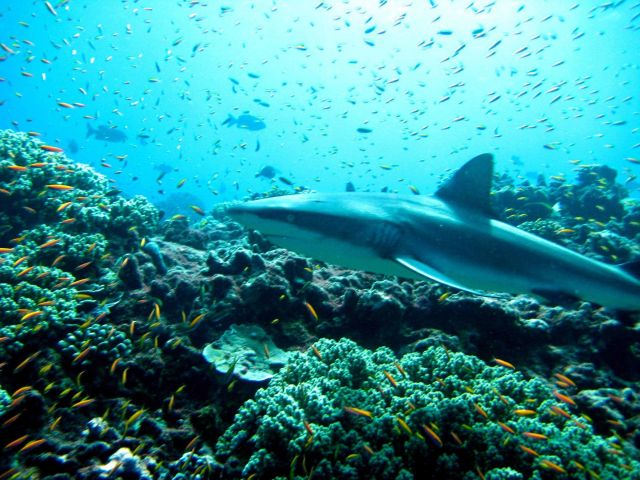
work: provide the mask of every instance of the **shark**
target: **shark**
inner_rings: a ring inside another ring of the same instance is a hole
[[[246,227],[258,231],[274,244],[327,263],[358,270],[413,279],[426,279],[480,295],[502,293],[534,295],[556,304],[580,300],[621,311],[640,312],[640,261],[619,266],[606,264],[498,220],[491,209],[491,192],[494,164],[493,154],[481,154],[468,161],[440,186],[432,196],[358,192],[340,193],[310,193],[267,198],[229,205],[226,210],[229,216]]]

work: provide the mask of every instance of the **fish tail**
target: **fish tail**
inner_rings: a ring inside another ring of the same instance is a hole
[[[87,130],[86,137],[84,138],[88,138],[93,135],[94,135],[96,130],[88,123],[87,124]]]

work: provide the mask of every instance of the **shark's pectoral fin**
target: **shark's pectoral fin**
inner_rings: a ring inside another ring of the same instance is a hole
[[[419,261],[412,257],[396,257],[395,261],[412,271],[433,281],[447,285],[451,287],[481,296],[496,296],[492,294],[482,291],[475,290],[467,287],[452,279],[442,272],[424,263]]]

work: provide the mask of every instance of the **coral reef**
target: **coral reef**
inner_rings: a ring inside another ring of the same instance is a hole
[[[589,472],[601,479],[640,478],[640,463],[632,458],[615,437],[607,440],[594,434],[588,421],[576,413],[570,396],[551,388],[541,379],[528,380],[507,366],[490,367],[475,358],[440,347],[430,347],[421,353],[410,353],[398,360],[388,348],[380,348],[373,352],[362,349],[350,340],[319,340],[307,354],[296,354],[285,369],[241,408],[229,430],[220,438],[216,448],[222,476],[226,478],[248,477],[255,474],[262,478],[280,477],[299,478],[473,478],[550,478],[549,472],[577,478]]]
[[[596,474],[634,478],[623,466],[638,458],[640,330],[630,321],[586,303],[552,307],[527,296],[482,298],[429,283],[373,275],[328,266],[272,246],[256,232],[247,232],[224,216],[224,208],[194,222],[179,213],[160,224],[160,212],[143,197],[124,198],[107,178],[52,151],[24,133],[0,132],[0,318],[0,478],[105,478],[112,472],[124,478],[234,478],[243,471],[265,477],[276,471],[284,477],[341,473],[366,476],[409,475],[423,462],[434,472],[447,472],[456,459],[470,478],[561,478],[570,474],[589,476],[573,460]],[[501,177],[493,200],[501,218],[586,254],[612,263],[639,258],[640,206],[629,200],[608,169],[585,166],[575,186],[558,178],[520,186],[507,176]],[[288,353],[314,345],[318,353],[295,354],[266,387],[250,378],[257,370],[265,378],[275,373],[249,363],[244,374],[232,357],[213,367],[202,354],[207,345],[225,346],[225,333],[233,325],[257,333],[248,360],[274,361],[277,346]],[[559,391],[570,395],[578,406],[564,405],[541,379],[553,377]],[[486,367],[495,356],[515,365],[521,374],[506,367]],[[579,440],[599,454],[567,452]],[[519,407],[536,411],[534,418],[513,416]],[[544,433],[550,440],[522,437],[525,431]],[[254,416],[265,408],[268,422],[260,426]],[[560,405],[572,418],[548,411]],[[539,457],[518,448],[519,443],[536,450]],[[424,425],[441,438],[441,447]],[[335,342],[320,337],[355,340]],[[493,388],[510,401],[504,404]],[[591,209],[594,198],[602,208]],[[562,473],[545,459],[570,473]]]

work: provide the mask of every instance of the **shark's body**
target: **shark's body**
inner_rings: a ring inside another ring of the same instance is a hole
[[[235,205],[228,209],[229,214],[241,223],[258,230],[276,244],[320,260],[350,268],[417,279],[428,278],[460,289],[481,293],[485,291],[532,294],[553,300],[568,298],[581,299],[617,309],[635,311],[640,309],[640,279],[621,268],[599,262],[492,218],[490,214],[489,197],[493,167],[493,156],[484,154],[474,158],[458,171],[433,197],[359,193],[293,195],[266,199]]]

